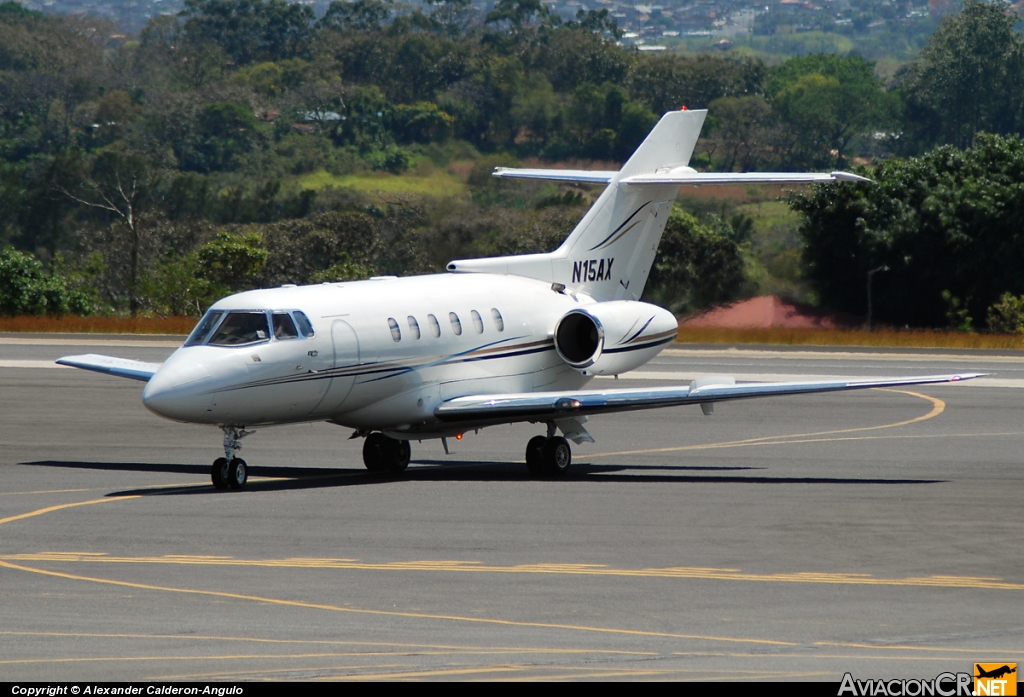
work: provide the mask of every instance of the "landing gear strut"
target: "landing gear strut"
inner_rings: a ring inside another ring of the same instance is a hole
[[[536,436],[529,441],[526,450],[526,462],[529,473],[536,477],[545,477],[562,476],[566,474],[571,464],[571,449],[567,439],[552,434],[548,436]]]
[[[379,473],[399,473],[405,470],[410,462],[411,454],[411,448],[409,441],[390,438],[382,433],[376,432],[368,435],[365,440],[363,450],[363,457],[365,466],[370,472]]]
[[[242,447],[237,441],[252,433],[233,426],[223,426],[225,457],[214,461],[211,474],[212,482],[216,489],[223,490],[229,488],[240,490],[244,488],[248,478],[247,463],[242,459],[235,456],[235,452]]]

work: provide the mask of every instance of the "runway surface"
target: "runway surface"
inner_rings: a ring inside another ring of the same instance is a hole
[[[1024,358],[1006,351],[742,350],[678,346],[615,386],[672,384],[713,372],[749,379],[991,372],[990,379],[953,385],[720,403],[709,418],[693,407],[597,417],[587,424],[598,443],[574,448],[573,472],[561,481],[531,481],[520,462],[534,426],[498,427],[467,435],[447,457],[438,442],[413,443],[413,464],[401,479],[370,479],[349,431],[325,423],[264,429],[243,442],[253,476],[246,492],[216,492],[209,483],[209,463],[220,454],[220,431],[163,421],[141,407],[141,383],[51,366],[60,355],[95,352],[159,362],[174,349],[175,339],[100,338],[85,346],[73,338],[0,335],[0,676],[5,680],[485,679],[490,680],[672,679],[677,680],[794,679],[932,678],[942,671],[970,671],[974,662],[1020,662],[1024,657],[1024,422]]]

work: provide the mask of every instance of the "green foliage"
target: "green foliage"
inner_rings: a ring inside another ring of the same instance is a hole
[[[348,253],[343,252],[339,256],[339,260],[329,268],[311,275],[310,281],[314,283],[360,280],[370,278],[374,272],[372,267],[354,263]]]
[[[949,328],[958,331],[968,332],[972,330],[973,318],[968,314],[969,310],[961,300],[953,295],[949,290],[942,290],[941,296],[946,306],[946,317]]]
[[[264,246],[262,237],[257,233],[250,233],[239,235],[220,231],[214,239],[200,247],[196,252],[196,267],[203,278],[225,290],[221,295],[254,287],[261,271],[268,258],[268,252]]]
[[[766,91],[772,104],[780,116],[789,141],[789,163],[793,165],[819,167],[835,165],[843,167],[851,141],[861,134],[892,126],[895,122],[896,107],[893,95],[883,91],[881,82],[874,76],[872,64],[860,58],[818,54],[792,59],[772,71]]]
[[[1003,293],[1024,294],[1024,234],[1024,142],[1017,138],[979,135],[976,147],[965,151],[943,146],[919,158],[885,160],[871,175],[878,184],[814,186],[810,193],[790,195],[789,205],[806,216],[800,230],[805,242],[805,274],[826,307],[864,315],[866,302],[866,272],[886,264],[890,271],[876,275],[873,282],[874,313],[877,320],[897,325],[928,326],[963,325],[967,317],[981,317]],[[949,306],[953,297],[959,299],[956,309]],[[951,310],[957,316],[951,321],[947,315]]]
[[[380,0],[356,0],[352,2],[335,0],[330,3],[324,17],[317,22],[317,28],[331,29],[341,31],[357,31],[362,32],[379,31],[392,10],[392,2],[388,0],[384,3]]]
[[[906,102],[907,151],[919,151],[934,144],[949,143],[963,148],[973,144],[976,134],[982,131],[1001,134],[1020,133],[1024,128],[1024,37],[1013,28],[1019,17],[1002,2],[982,2],[978,0],[966,0],[962,12],[946,18],[901,81],[900,86]]]
[[[395,108],[393,120],[396,137],[401,141],[407,143],[418,143],[441,142],[448,139],[451,135],[454,124],[454,118],[440,109],[436,104],[429,102],[419,102],[411,105],[400,105]]]
[[[24,314],[60,316],[69,313],[88,315],[92,309],[88,297],[76,290],[69,290],[63,277],[45,273],[41,263],[31,255],[18,251],[6,246],[0,253],[0,315],[13,316]]]
[[[677,206],[673,208],[642,298],[660,304],[678,313],[692,312],[741,297],[747,290],[743,256],[728,225],[721,222],[714,226],[702,224],[698,219]]]
[[[307,51],[312,35],[313,10],[308,6],[283,0],[186,0],[182,16],[186,17],[183,29],[187,38],[197,44],[209,43],[218,45],[237,65],[244,65],[258,60],[290,58],[303,55]]]
[[[1016,296],[1008,292],[1002,295],[998,301],[989,307],[987,315],[988,328],[995,333],[1014,334],[1024,334],[1024,296]]]
[[[194,149],[183,160],[182,165],[184,170],[208,171],[229,170],[237,168],[242,157],[253,148],[258,137],[258,123],[250,105],[238,102],[227,101],[211,103],[202,109],[197,119]]]
[[[842,166],[845,159],[949,141],[971,144],[981,129],[1009,133],[1024,130],[1022,40],[999,6],[970,2],[941,29],[895,91],[885,89],[871,60],[822,52],[849,53],[864,40],[813,19],[828,14],[788,8],[820,30],[738,39],[747,49],[779,46],[806,55],[769,68],[760,60],[731,53],[653,54],[618,46],[618,26],[607,11],[583,11],[564,25],[538,0],[501,0],[483,25],[468,0],[433,0],[421,8],[385,0],[337,1],[317,23],[309,6],[280,0],[187,0],[182,15],[153,17],[137,40],[120,41],[94,20],[35,13],[11,3],[0,4],[0,243],[36,251],[76,290],[92,288],[89,302],[121,309],[196,313],[217,295],[235,288],[201,257],[234,248],[213,232],[262,233],[267,263],[238,277],[240,286],[438,269],[451,257],[550,249],[572,228],[592,193],[534,182],[509,185],[490,177],[491,168],[528,158],[594,161],[573,166],[610,168],[627,158],[664,111],[712,107],[693,164],[702,168],[745,170]],[[903,184],[885,184],[872,194],[847,185],[814,202],[809,238],[822,297],[848,308],[863,302],[863,273],[884,262],[895,270],[875,278],[879,318],[941,324],[949,310],[941,291],[961,299],[965,317],[979,317],[1003,292],[1024,293],[1007,265],[1018,251],[1013,236],[1020,208],[1012,155],[979,138],[994,165],[973,166],[953,151],[880,167]],[[766,269],[794,289],[801,281],[793,260],[800,254],[789,231],[761,250],[760,232],[716,202],[695,226],[675,220],[653,291],[675,307],[696,307],[744,292],[743,267],[769,285]],[[864,23],[893,5],[859,4],[853,22]],[[944,277],[939,251],[967,262]]]

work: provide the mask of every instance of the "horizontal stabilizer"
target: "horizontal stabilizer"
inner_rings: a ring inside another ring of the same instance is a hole
[[[158,363],[149,363],[127,359],[93,354],[62,357],[55,362],[58,364],[98,372],[110,375],[148,382],[162,365]]]
[[[671,172],[632,176],[621,179],[619,183],[629,185],[663,185],[667,184],[688,185],[746,184],[767,183],[798,184],[804,183],[851,182],[873,182],[869,179],[849,172],[835,171],[828,173],[786,173],[764,172],[736,173],[701,173],[693,172],[675,173]]]
[[[539,421],[598,414],[693,404],[708,404],[719,401],[761,397],[954,382],[980,377],[984,374],[962,374],[958,375],[923,376],[873,380],[756,383],[730,384],[724,379],[702,385],[700,380],[690,385],[642,389],[619,389],[464,396],[444,402],[435,409],[435,415],[445,422],[486,422]]]
[[[872,182],[873,180],[851,173],[840,171],[825,173],[765,172],[732,173],[698,172],[684,166],[681,171],[658,172],[624,177],[618,180],[618,184],[633,185],[689,185],[694,186],[707,185],[768,183],[795,184],[840,182]],[[522,169],[497,167],[492,176],[499,178],[526,179],[595,184],[609,184],[618,172],[559,169]]]
[[[492,176],[499,178],[526,179],[597,184],[608,184],[618,171],[598,171],[559,169],[525,169],[496,167]]]

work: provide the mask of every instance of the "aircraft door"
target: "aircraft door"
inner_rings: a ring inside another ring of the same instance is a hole
[[[330,385],[323,399],[315,410],[319,414],[330,414],[338,411],[353,389],[360,361],[360,346],[358,337],[352,326],[344,320],[334,320],[331,331],[334,353],[334,358]]]

